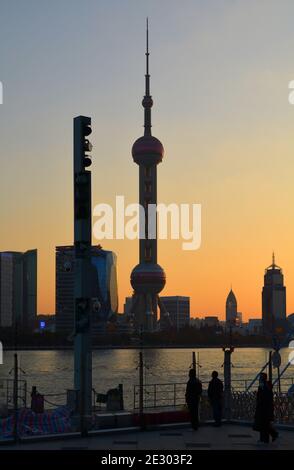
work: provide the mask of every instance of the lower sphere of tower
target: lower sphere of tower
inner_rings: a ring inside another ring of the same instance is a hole
[[[131,274],[131,284],[136,294],[137,293],[141,293],[145,294],[148,293],[153,294],[157,294],[162,291],[165,285],[166,281],[166,276],[164,270],[158,264],[146,263],[136,265]]]

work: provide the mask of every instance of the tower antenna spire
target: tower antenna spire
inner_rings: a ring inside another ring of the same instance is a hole
[[[151,136],[151,108],[153,104],[152,98],[150,94],[150,85],[149,62],[149,29],[148,16],[146,19],[146,50],[145,54],[146,58],[146,62],[145,85],[145,95],[143,99],[142,104],[144,108],[144,130],[145,128],[144,135],[147,136]]]
[[[272,265],[275,266],[275,254],[273,250],[272,257]]]
[[[146,58],[146,63],[145,88],[145,96],[150,96],[150,84],[149,65],[149,33],[148,16],[146,19],[146,54],[145,52]]]

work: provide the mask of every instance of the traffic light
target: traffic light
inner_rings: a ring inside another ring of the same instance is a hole
[[[79,116],[74,119],[74,188],[75,210],[75,220],[90,220],[91,214],[91,173],[85,169],[92,164],[91,157],[88,152],[92,152],[92,145],[88,138],[92,131],[91,126],[91,117]]]
[[[75,307],[76,305],[75,312],[75,334],[83,333],[88,330],[89,326],[89,299],[85,298],[76,298],[75,301],[76,302]]]
[[[84,148],[84,152],[91,152],[93,148],[92,144],[89,140],[84,137],[86,137],[91,134],[92,130],[90,126],[91,122],[91,119],[89,118],[86,119],[90,119],[90,124],[88,124],[84,125],[82,129],[84,138],[84,145],[83,143]],[[89,167],[91,165],[92,161],[90,156],[85,154],[84,155],[84,165],[85,167]]]
[[[90,166],[92,162],[91,157],[88,153],[92,151],[93,146],[87,137],[92,133],[91,124],[91,118],[84,116],[79,116],[74,119],[74,172],[79,173],[85,171],[85,167],[86,168]]]

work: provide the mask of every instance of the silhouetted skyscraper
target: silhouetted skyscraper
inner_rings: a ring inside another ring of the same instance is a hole
[[[237,322],[237,301],[235,295],[231,289],[227,297],[226,302],[226,322],[228,326],[235,326]]]
[[[179,330],[190,324],[190,297],[184,296],[162,296],[161,301],[164,305],[167,312],[168,310],[170,321],[172,326]]]
[[[272,264],[265,270],[264,281],[264,285],[262,291],[262,320],[264,333],[269,334],[273,334],[277,333],[277,328],[285,326],[286,316],[286,288],[284,285],[284,281],[282,269],[275,264],[275,257],[273,253]]]
[[[104,250],[99,247],[92,246],[91,257],[92,273],[91,282],[92,304],[92,330],[94,334],[101,331],[106,325],[107,320],[115,313],[117,313],[118,305],[117,277],[116,268],[116,256],[113,252]],[[65,335],[69,335],[73,333],[74,325],[74,279],[75,265],[74,246],[61,246],[56,248],[56,331]]]
[[[140,220],[139,263],[133,270],[131,274],[131,284],[134,290],[132,306],[132,313],[134,317],[134,322],[137,329],[148,331],[153,331],[157,323],[157,305],[161,310],[161,317],[167,314],[163,305],[160,300],[158,295],[164,287],[166,282],[165,272],[157,262],[157,233],[155,233],[155,237],[148,239],[149,215],[148,206],[157,204],[157,165],[163,160],[164,150],[162,143],[158,139],[151,135],[151,110],[153,102],[150,92],[149,57],[148,38],[148,23],[147,21],[146,55],[145,95],[142,102],[144,110],[144,135],[136,140],[132,148],[133,161],[139,165],[139,203],[145,209],[144,221]]]
[[[20,252],[9,251],[0,253],[0,327],[12,327],[17,324],[19,330],[24,329],[33,329],[35,323],[37,312],[37,250],[30,250],[24,253]]]

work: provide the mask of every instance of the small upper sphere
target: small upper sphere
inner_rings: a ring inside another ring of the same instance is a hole
[[[153,105],[153,100],[151,96],[144,96],[143,100],[142,101],[142,106],[145,108],[151,108]]]
[[[157,164],[161,162],[163,158],[164,153],[164,149],[162,144],[156,137],[152,136],[143,136],[138,138],[133,145],[132,149],[132,153],[133,159],[138,165],[142,164],[146,165]]]

